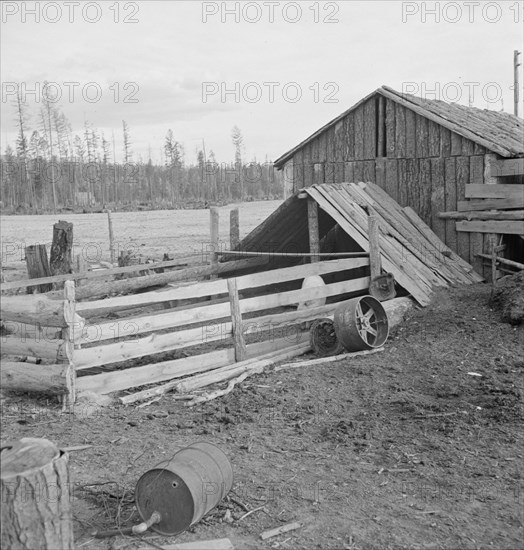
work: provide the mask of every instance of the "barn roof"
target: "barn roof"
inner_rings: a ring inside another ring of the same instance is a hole
[[[398,92],[388,86],[382,86],[321,128],[295,147],[277,159],[274,164],[279,169],[299,150],[326,130],[338,122],[370,98],[376,95],[381,95],[391,100],[484,147],[489,150],[507,158],[524,156],[524,122],[521,118],[504,112],[485,110],[437,100],[424,99],[413,95]]]
[[[291,248],[293,252],[309,252],[309,242],[307,201],[302,198],[304,192],[319,205],[319,236],[323,237],[335,222],[363,251],[370,250],[367,231],[369,208],[373,209],[378,217],[381,234],[381,256],[383,268],[394,275],[397,282],[422,305],[427,305],[432,291],[437,287],[445,287],[451,284],[467,284],[482,280],[468,263],[452,252],[410,208],[403,208],[378,186],[372,183],[342,183],[334,184],[313,185],[289,198],[260,225],[244,238],[237,249],[243,251],[289,253]]]

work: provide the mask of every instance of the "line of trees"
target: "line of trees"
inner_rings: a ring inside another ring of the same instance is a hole
[[[236,126],[232,129],[231,139],[234,150],[234,162],[218,164],[212,149],[207,154],[204,141],[195,151],[196,162],[187,163],[184,149],[170,128],[167,132],[162,149],[163,165],[153,164],[150,149],[147,161],[133,153],[131,131],[127,122],[122,120],[122,133],[123,139],[122,162],[116,161],[114,130],[110,139],[86,120],[82,134],[73,134],[71,124],[59,106],[46,91],[45,82],[35,126],[30,124],[32,118],[19,90],[14,102],[18,135],[14,147],[8,144],[0,161],[1,178],[0,189],[3,210],[30,213],[56,212],[61,209],[135,208],[140,205],[151,208],[181,208],[189,206],[226,203],[230,201],[282,198],[281,176],[268,159],[263,162],[254,159],[248,163],[244,160],[242,131]]]

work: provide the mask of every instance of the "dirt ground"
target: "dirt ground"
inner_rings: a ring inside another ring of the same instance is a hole
[[[488,308],[489,286],[479,285],[438,293],[430,307],[417,311],[392,333],[384,352],[326,365],[264,373],[246,380],[227,397],[190,409],[169,395],[148,407],[120,406],[98,409],[92,404],[75,416],[61,413],[57,404],[23,395],[8,395],[2,399],[2,441],[23,437],[45,437],[64,447],[87,444],[94,447],[69,455],[77,548],[94,549],[152,548],[167,543],[230,537],[236,548],[417,549],[523,549],[523,421],[524,328],[501,323],[499,313]],[[139,523],[132,497],[138,477],[181,447],[201,439],[214,443],[224,450],[233,464],[234,486],[228,497],[210,514],[184,534],[169,538],[150,533],[141,538],[121,536],[102,540],[92,539],[91,531]],[[302,528],[262,542],[260,532],[295,520],[302,524]]]

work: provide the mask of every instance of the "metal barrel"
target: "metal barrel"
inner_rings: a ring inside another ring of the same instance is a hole
[[[334,321],[336,334],[338,339],[347,350],[351,352],[377,348],[381,347],[387,339],[389,332],[389,326],[387,314],[380,302],[371,296],[362,296],[347,301],[338,306],[334,314]]]
[[[135,501],[139,514],[144,521],[148,520],[155,511],[160,513],[161,521],[150,528],[162,535],[172,536],[181,533],[200,520],[226,496],[232,487],[233,481],[233,471],[227,456],[215,445],[205,442],[197,442],[175,453],[171,459],[163,461],[142,475],[137,483],[135,491]]]

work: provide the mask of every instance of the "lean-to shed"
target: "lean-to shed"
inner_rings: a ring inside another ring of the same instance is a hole
[[[315,184],[367,181],[376,183],[401,205],[412,207],[439,238],[482,274],[482,260],[475,254],[491,252],[493,246],[505,240],[507,257],[521,260],[524,242],[520,237],[524,232],[521,213],[524,206],[524,120],[508,113],[480,109],[402,94],[384,85],[363,99],[275,161],[275,166],[283,171],[287,195]],[[500,210],[494,216],[485,213],[492,209]]]

